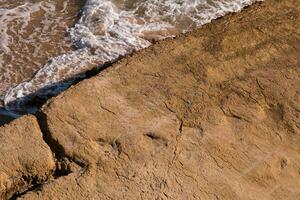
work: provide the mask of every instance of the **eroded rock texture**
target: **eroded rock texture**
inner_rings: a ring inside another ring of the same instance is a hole
[[[68,173],[44,184],[38,191],[30,191],[19,198],[26,199],[183,199],[233,200],[237,199],[254,200],[298,200],[300,196],[300,41],[300,0],[267,0],[263,3],[254,5],[240,13],[230,15],[215,21],[188,35],[164,41],[123,60],[95,77],[80,83],[48,102],[37,116],[48,141],[61,163],[68,166]]]
[[[38,124],[35,118],[31,116],[26,116],[14,121],[5,127],[0,127],[0,199],[6,199],[23,192],[41,183],[44,183],[52,173],[55,168],[55,163],[50,149],[44,141]]]

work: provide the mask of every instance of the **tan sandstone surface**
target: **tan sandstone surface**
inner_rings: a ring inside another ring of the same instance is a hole
[[[38,122],[44,135],[44,139],[51,148],[56,162],[56,169],[44,168],[43,170],[54,174],[38,187],[19,195],[19,199],[71,199],[153,199],[264,200],[300,200],[300,0],[267,0],[263,3],[256,4],[239,13],[226,16],[211,23],[192,33],[164,41],[120,61],[93,78],[83,81],[60,95],[50,100],[37,115]],[[22,132],[29,137],[35,137],[33,132],[19,128],[13,122],[1,129],[1,134],[14,139],[14,135],[5,134],[8,129]],[[18,121],[25,124],[32,119],[24,117]],[[46,157],[33,156],[40,162]],[[16,171],[13,164],[9,173]],[[15,145],[21,145],[20,141],[16,141]],[[32,156],[30,152],[22,156]],[[3,163],[0,163],[1,174]],[[11,156],[4,156],[9,160]]]
[[[0,199],[7,199],[17,192],[20,193],[27,190],[33,186],[45,182],[55,169],[55,162],[53,158],[52,153],[48,145],[44,141],[38,124],[34,116],[26,116],[16,120],[7,126],[0,127],[0,193]]]

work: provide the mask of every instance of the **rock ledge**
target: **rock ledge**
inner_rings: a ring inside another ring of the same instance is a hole
[[[28,191],[16,197],[23,199],[203,199],[288,200],[298,200],[300,196],[300,63],[300,0],[267,0],[263,3],[254,5],[240,13],[229,15],[213,22],[192,33],[164,41],[120,61],[97,76],[82,82],[49,101],[36,116],[38,120],[31,116],[23,117],[0,129],[0,145],[8,148],[0,148],[1,155],[8,155],[0,157],[0,198],[6,199],[15,194]],[[33,182],[24,181],[23,174],[31,179],[37,176],[41,183],[38,190],[32,188]]]

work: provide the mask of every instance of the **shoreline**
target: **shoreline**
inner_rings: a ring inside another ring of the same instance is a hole
[[[188,31],[184,33],[180,33],[177,35],[172,37],[168,37],[162,40],[155,41],[148,47],[142,49],[138,51],[135,51],[131,53],[124,56],[120,56],[120,58],[108,64],[107,63],[102,67],[96,67],[89,70],[85,72],[86,76],[88,76],[84,78],[80,78],[79,81],[74,81],[74,83],[70,85],[67,89],[60,91],[59,93],[44,100],[41,101],[43,102],[41,105],[41,102],[35,103],[35,101],[30,101],[30,103],[36,106],[37,110],[39,110],[42,104],[43,105],[44,104],[49,100],[54,97],[59,95],[70,88],[71,87],[85,80],[87,80],[101,73],[108,68],[113,67],[115,63],[122,62],[122,60],[145,51],[155,45],[159,43],[164,42],[175,40],[177,40],[183,37],[187,37],[191,35],[212,23],[216,22],[215,21],[223,19],[223,18],[238,14],[242,12],[245,12],[246,10],[264,3],[264,1],[257,1],[252,4],[244,7],[241,11],[237,12],[231,12],[226,14],[226,15],[218,17],[214,19],[210,22],[199,27],[193,30]],[[10,111],[6,111],[4,107],[0,107],[0,126],[2,126],[15,119],[24,115],[26,114],[24,114],[16,115]],[[25,113],[28,114],[36,114],[34,113]],[[76,80],[76,77],[73,78]]]

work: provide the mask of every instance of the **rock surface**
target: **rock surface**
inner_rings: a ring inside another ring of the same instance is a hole
[[[164,41],[123,60],[95,77],[80,83],[48,102],[37,116],[46,140],[57,157],[57,168],[62,167],[66,174],[43,184],[39,190],[29,191],[19,199],[191,199],[232,200],[236,199],[255,200],[298,200],[300,196],[300,31],[300,0],[267,0],[263,3],[254,5],[237,14],[233,14],[217,20],[188,35]]]
[[[38,124],[35,118],[31,116],[26,116],[16,120],[8,125],[0,128],[0,199],[8,199],[18,192],[21,193],[27,190],[33,186],[44,182],[52,173],[55,168],[55,163],[50,149],[44,141]]]

